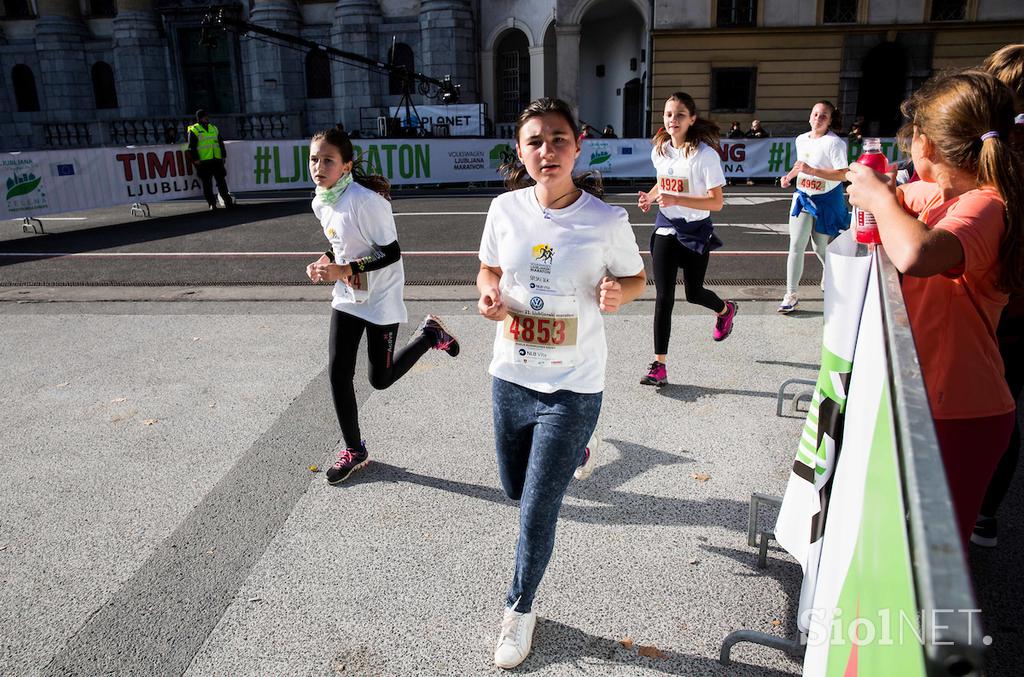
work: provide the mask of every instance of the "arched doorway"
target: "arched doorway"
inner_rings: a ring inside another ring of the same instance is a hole
[[[863,136],[893,136],[899,128],[902,120],[900,105],[906,95],[906,55],[904,50],[899,44],[892,42],[882,42],[874,47],[866,54],[862,63],[856,114],[864,117]],[[854,121],[845,121],[846,128]]]
[[[530,69],[529,40],[523,32],[517,29],[510,29],[499,38],[494,49],[495,87],[496,124],[514,123],[518,115],[530,100]]]
[[[642,81],[645,70],[645,24],[643,16],[632,3],[619,0],[599,0],[588,7],[582,16],[580,38],[579,113],[581,121],[599,130],[610,124],[619,136],[641,136],[643,132],[644,108]]]

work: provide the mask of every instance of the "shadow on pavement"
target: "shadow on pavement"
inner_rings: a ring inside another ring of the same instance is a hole
[[[777,393],[765,391],[759,391],[715,388],[686,384],[676,384],[670,383],[658,388],[658,394],[677,400],[685,402],[694,402],[700,398],[717,395],[736,395],[776,399]]]
[[[564,666],[563,674],[586,673],[588,665],[599,663],[646,669],[653,672],[671,675],[753,675],[768,677],[791,677],[792,673],[766,669],[752,665],[733,664],[727,667],[720,665],[717,660],[704,656],[660,649],[660,657],[643,657],[638,655],[639,641],[629,651],[617,641],[587,633],[579,629],[554,620],[540,617],[536,627],[531,654],[516,672],[526,673],[544,669],[550,666]]]
[[[565,496],[598,503],[603,505],[579,505],[569,502],[563,504],[559,518],[587,524],[614,524],[671,526],[701,524],[725,527],[738,531],[746,531],[748,503],[719,497],[699,500],[648,495],[614,489],[649,470],[668,465],[693,463],[675,455],[620,440],[605,440],[605,444],[617,447],[621,453],[620,457],[611,463],[599,465],[592,476],[583,482],[572,480]],[[370,466],[351,480],[345,486],[370,482],[406,482],[511,507],[515,505],[498,485],[497,472],[494,486],[486,486],[428,476],[386,463],[371,462]]]

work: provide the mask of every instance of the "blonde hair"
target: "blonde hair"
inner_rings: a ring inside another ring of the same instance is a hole
[[[997,78],[1011,89],[1015,97],[1015,112],[1024,112],[1024,43],[1007,45],[990,55],[983,64],[983,69]]]
[[[991,186],[999,192],[1005,204],[1006,230],[1000,247],[998,282],[1001,289],[1009,294],[1024,291],[1024,168],[1010,141],[1014,114],[1013,95],[1009,88],[993,75],[981,70],[967,70],[933,78],[902,104],[902,111],[910,122],[900,132],[901,143],[905,148],[913,128],[926,135],[938,154],[945,162],[977,177],[977,186]]]

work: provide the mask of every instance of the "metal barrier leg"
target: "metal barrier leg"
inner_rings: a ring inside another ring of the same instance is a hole
[[[149,205],[145,203],[136,202],[132,204],[130,212],[132,216],[150,217],[151,215]]]
[[[745,630],[738,630],[729,634],[723,642],[720,654],[720,663],[727,666],[731,664],[730,652],[732,647],[739,642],[749,642],[781,650],[795,657],[799,657],[804,654],[806,647],[800,639],[794,640],[788,640],[757,631]]]
[[[791,378],[783,382],[779,389],[777,397],[777,406],[776,415],[780,417],[782,416],[783,403],[785,398],[787,386],[794,384],[815,386],[817,382],[816,380],[805,379],[801,378]],[[794,407],[796,399],[800,396],[795,396]]]
[[[23,232],[28,232],[30,227],[33,233],[45,234],[42,223],[39,219],[32,217],[24,217],[22,227]],[[36,224],[38,224],[38,231],[36,225]]]
[[[748,522],[748,545],[751,547],[758,547],[758,533],[759,509],[761,505],[769,505],[777,508],[781,506],[782,502],[782,498],[767,495],[755,492],[751,496],[749,509]]]
[[[765,530],[760,532],[759,541],[757,567],[760,569],[767,569],[767,552],[769,541],[774,538],[774,532],[772,531]]]

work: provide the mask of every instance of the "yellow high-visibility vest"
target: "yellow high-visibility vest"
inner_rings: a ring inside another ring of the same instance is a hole
[[[211,123],[205,130],[198,122],[189,127],[188,131],[196,136],[198,140],[197,149],[199,161],[204,161],[214,159],[222,159],[221,149],[218,140],[218,130],[216,126]]]

